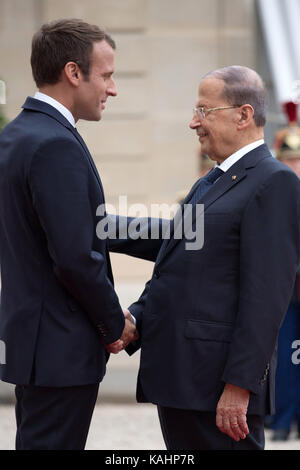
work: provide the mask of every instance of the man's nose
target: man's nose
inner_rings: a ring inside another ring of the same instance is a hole
[[[198,128],[200,124],[199,118],[195,113],[191,121],[190,122],[189,127],[193,130],[197,129]]]
[[[107,90],[108,95],[113,96],[117,96],[117,90],[115,82],[113,78],[111,78],[109,86]]]

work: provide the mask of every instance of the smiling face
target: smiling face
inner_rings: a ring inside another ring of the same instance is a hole
[[[90,73],[88,78],[82,78],[81,82],[76,94],[76,102],[74,112],[75,120],[82,119],[90,121],[98,121],[102,118],[102,113],[105,108],[106,99],[110,96],[116,96],[117,94],[116,86],[112,76],[114,72],[114,51],[110,45],[104,40],[103,41],[94,43],[93,48],[91,62]]]
[[[238,117],[238,107],[231,109],[225,109],[209,112],[204,119],[195,114],[190,124],[190,128],[196,131],[201,145],[201,150],[203,154],[207,154],[211,159],[220,163],[230,156],[236,149],[237,134],[236,125]],[[197,103],[196,107],[203,107],[206,109],[227,106],[231,104],[223,97],[224,83],[222,80],[214,78],[206,78],[200,83]]]

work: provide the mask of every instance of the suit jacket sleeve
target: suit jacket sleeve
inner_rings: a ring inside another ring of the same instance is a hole
[[[51,140],[38,149],[33,157],[29,174],[29,183],[34,207],[44,231],[49,254],[52,259],[54,273],[70,294],[76,298],[98,331],[101,337],[106,343],[110,343],[120,338],[124,325],[124,317],[118,299],[111,282],[107,275],[106,256],[106,249],[101,252],[93,250],[93,241],[95,237],[95,216],[89,196],[89,164],[79,145],[70,139],[64,138],[55,141]]]
[[[126,349],[126,352],[131,355],[138,350],[141,346],[141,342],[143,314],[144,311],[148,293],[150,288],[151,280],[149,280],[146,284],[143,292],[138,300],[129,307],[130,313],[135,317],[136,321],[136,327],[140,335],[138,340],[130,343]]]
[[[132,218],[134,217],[117,216],[109,214],[109,223],[112,225],[113,229],[109,234],[109,251],[125,254],[138,258],[151,261],[155,261],[164,239],[163,237],[164,229],[164,223],[168,223],[169,221],[162,219],[144,217]]]
[[[295,174],[288,170],[283,170],[272,175],[251,198],[244,212],[240,232],[240,289],[239,308],[229,354],[223,377],[224,382],[239,386],[255,393],[259,393],[263,384],[270,360],[275,349],[280,326],[284,318],[292,293],[300,256],[300,183]]]

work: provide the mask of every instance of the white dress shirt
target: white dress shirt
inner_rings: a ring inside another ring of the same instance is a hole
[[[58,111],[69,121],[71,125],[75,128],[75,120],[72,114],[66,107],[56,100],[49,96],[45,94],[38,91],[34,94],[34,98],[44,102],[50,105],[56,109]]]
[[[219,165],[217,164],[216,166],[225,172],[235,163],[245,155],[249,152],[260,146],[264,144],[264,139],[260,139],[260,140],[254,142],[243,147],[236,152],[230,156]]]

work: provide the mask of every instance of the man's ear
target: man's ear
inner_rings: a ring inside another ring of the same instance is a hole
[[[79,84],[81,76],[81,72],[79,66],[74,62],[68,62],[65,66],[63,72],[68,81],[75,87],[79,86]]]
[[[237,121],[237,128],[238,130],[242,130],[246,128],[253,120],[254,115],[254,111],[253,107],[249,104],[245,104],[238,108]]]

